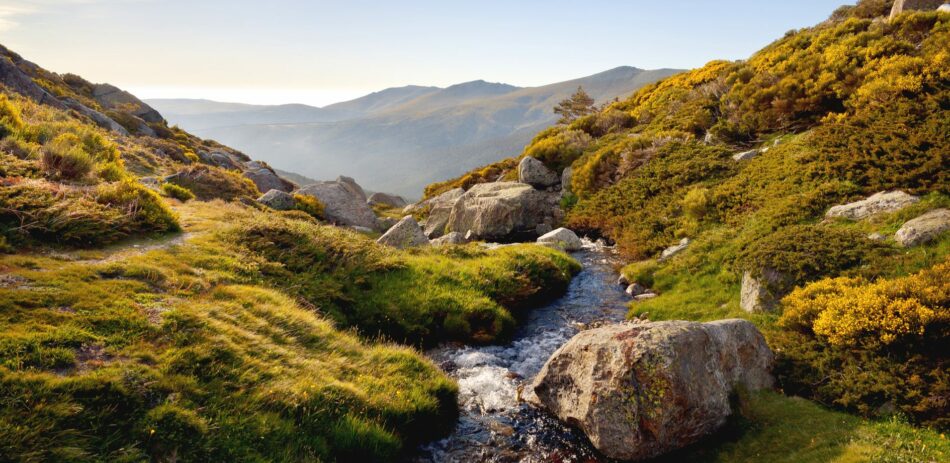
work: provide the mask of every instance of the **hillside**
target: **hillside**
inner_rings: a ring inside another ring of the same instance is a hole
[[[406,87],[385,90],[351,101],[320,108],[254,107],[235,111],[228,105],[217,107],[199,103],[185,107],[178,101],[150,100],[171,122],[205,137],[216,139],[260,158],[275,166],[317,179],[348,175],[375,191],[390,191],[409,197],[419,197],[423,186],[520,151],[536,132],[554,123],[557,119],[551,110],[558,101],[568,96],[580,85],[600,102],[628,94],[640,87],[677,72],[673,70],[646,71],[629,67],[621,67],[587,77],[534,88],[526,88],[476,81],[439,89],[428,87]],[[209,113],[199,112],[207,106]]]
[[[615,242],[627,263],[622,271],[636,293],[648,291],[652,298],[631,302],[629,317],[656,320],[713,320],[744,317],[759,325],[779,359],[778,375],[783,391],[867,417],[894,417],[943,430],[948,427],[950,308],[947,263],[950,258],[950,178],[950,13],[912,10],[887,19],[892,2],[865,0],[852,7],[843,7],[822,25],[791,32],[742,62],[717,61],[648,86],[596,114],[539,132],[521,156],[537,158],[559,174],[570,168],[570,193],[562,199],[567,227]],[[517,179],[516,160],[506,160],[427,187],[426,197],[501,177]],[[933,227],[926,235],[916,226],[925,223]]]
[[[375,236],[329,225],[324,219],[324,204],[310,197],[291,196],[295,207],[278,212],[252,200],[262,194],[255,181],[290,189],[270,168],[234,150],[167,125],[159,113],[133,96],[107,84],[93,84],[76,75],[51,73],[6,49],[0,51],[0,461],[390,461],[449,431],[457,415],[457,385],[413,347],[448,341],[479,344],[507,339],[517,326],[517,313],[565,289],[578,264],[561,252],[533,246],[517,246],[491,251],[478,248],[401,251],[374,243]]]

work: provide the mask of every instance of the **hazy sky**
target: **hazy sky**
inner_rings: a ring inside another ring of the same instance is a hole
[[[850,0],[690,0],[670,1],[612,0],[563,1],[559,0],[396,1],[93,0],[0,0],[0,42],[47,69],[78,74],[94,82],[110,82],[144,97],[197,97],[254,103],[299,102],[318,105],[344,100],[387,87],[411,84],[443,86],[478,79],[529,87],[579,77],[622,65],[646,68],[692,68],[716,58],[741,59],[792,29],[813,25],[827,18],[836,7]]]

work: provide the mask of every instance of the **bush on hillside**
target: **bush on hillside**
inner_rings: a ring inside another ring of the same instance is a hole
[[[161,186],[162,193],[169,197],[185,202],[195,198],[195,195],[188,189],[172,183],[163,183]]]
[[[200,200],[222,199],[230,201],[240,198],[256,198],[260,193],[252,181],[233,171],[205,165],[192,165],[187,167],[170,177],[166,181],[189,190]]]
[[[7,137],[23,127],[24,124],[20,115],[20,110],[18,106],[4,94],[0,93],[0,139]]]
[[[87,176],[92,170],[95,165],[95,160],[83,148],[80,140],[75,134],[67,133],[59,136],[43,147],[41,160],[44,169],[48,176],[55,179],[70,180],[79,180]]]
[[[871,282],[860,278],[838,278],[821,280],[796,290],[782,301],[783,311],[779,324],[786,331],[776,331],[770,337],[770,343],[779,355],[778,375],[787,392],[808,396],[827,404],[845,408],[867,415],[900,412],[921,423],[950,430],[950,404],[946,399],[950,393],[950,361],[945,353],[950,351],[950,284],[946,277],[950,269],[950,260],[910,276]]]
[[[461,176],[453,179],[428,185],[425,189],[423,199],[428,199],[439,195],[447,191],[457,188],[467,189],[476,184],[496,181],[501,176],[514,174],[516,179],[517,161],[513,159],[506,159],[472,171]]]
[[[294,208],[299,211],[303,212],[316,219],[322,220],[325,219],[324,211],[325,205],[318,199],[310,195],[293,194],[294,202]]]

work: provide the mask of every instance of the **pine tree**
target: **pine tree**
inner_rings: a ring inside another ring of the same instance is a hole
[[[596,109],[594,99],[579,86],[576,92],[570,98],[563,100],[554,108],[554,112],[560,116],[558,124],[567,124],[583,116],[593,113]]]

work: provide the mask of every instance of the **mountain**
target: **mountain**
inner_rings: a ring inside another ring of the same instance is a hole
[[[147,100],[171,122],[205,137],[212,138],[242,150],[275,166],[315,178],[330,178],[340,175],[351,176],[372,190],[393,192],[409,197],[420,197],[423,186],[434,181],[459,175],[469,169],[519,153],[535,134],[557,121],[551,108],[581,86],[599,102],[627,95],[645,85],[679,72],[671,69],[643,70],[631,67],[620,67],[582,78],[538,87],[524,88],[478,80],[443,88],[411,86],[384,90],[358,99],[321,108],[295,105],[269,106],[239,105],[192,100]]]

